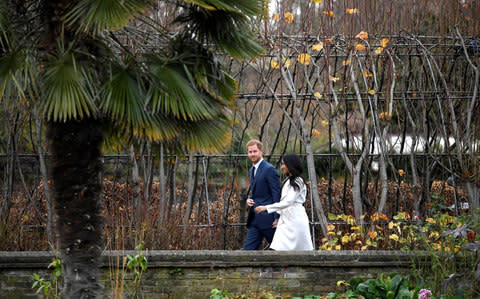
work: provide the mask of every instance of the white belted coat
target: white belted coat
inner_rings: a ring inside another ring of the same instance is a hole
[[[297,192],[291,185],[289,181],[285,182],[282,188],[280,202],[272,204],[266,206],[268,213],[272,213],[277,212],[280,216],[274,236],[270,248],[277,250],[313,250],[313,248],[309,225],[309,220],[303,205],[306,199],[307,189],[303,179],[297,177],[296,181],[300,188]]]

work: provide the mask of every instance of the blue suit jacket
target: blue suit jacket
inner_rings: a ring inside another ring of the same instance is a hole
[[[272,228],[273,221],[279,218],[279,214],[275,213],[269,214],[266,211],[258,214],[253,211],[256,206],[267,205],[281,201],[280,200],[281,193],[280,178],[278,172],[271,164],[264,160],[263,160],[256,171],[255,178],[252,178],[254,169],[252,166],[249,172],[251,188],[251,197],[255,202],[254,206],[250,208],[249,213],[254,213],[249,215],[250,223],[247,223],[247,226],[254,225],[261,229]]]

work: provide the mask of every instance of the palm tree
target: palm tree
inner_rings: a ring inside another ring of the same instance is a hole
[[[102,206],[101,194],[102,146],[107,137],[128,138],[148,138],[188,149],[219,148],[228,140],[229,110],[236,92],[236,83],[217,60],[218,51],[239,58],[251,58],[261,53],[262,48],[255,40],[253,21],[262,14],[265,4],[263,0],[196,0],[174,1],[178,8],[174,35],[148,19],[148,13],[161,1],[141,0],[3,0],[0,4],[0,93],[2,101],[20,101],[41,110],[48,125],[48,137],[52,156],[50,168],[54,188],[55,228],[58,250],[62,259],[64,283],[62,293],[65,298],[96,298],[102,293],[99,278],[99,260],[102,250],[103,220],[100,213]],[[128,24],[143,21],[159,35],[162,43],[151,49],[137,38],[135,48],[126,45]]]

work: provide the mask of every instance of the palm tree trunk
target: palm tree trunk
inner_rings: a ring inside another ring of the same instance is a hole
[[[53,122],[48,123],[48,134],[52,155],[52,167],[53,191],[56,216],[56,231],[62,267],[63,282],[62,297],[67,298],[99,298],[101,293],[101,285],[99,281],[99,269],[103,240],[103,218],[101,214],[102,202],[102,175],[103,165],[101,159],[101,146],[104,138],[98,120],[86,119],[81,121]]]

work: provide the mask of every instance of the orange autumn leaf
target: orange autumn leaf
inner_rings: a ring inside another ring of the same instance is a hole
[[[311,57],[308,53],[303,53],[299,55],[298,58],[299,63],[301,63],[303,65],[309,65]]]
[[[381,47],[377,47],[375,51],[375,54],[381,54],[383,52],[383,48]]]
[[[334,82],[336,82],[340,79],[337,77],[336,77],[330,76],[330,80]]]
[[[387,38],[383,38],[381,41],[381,47],[384,48],[386,47],[389,41],[389,39]]]
[[[333,41],[333,38],[329,38],[324,40],[325,43],[329,43]]]
[[[322,13],[333,18],[335,17],[335,15],[333,11],[325,11]]]
[[[346,11],[346,13],[351,14],[358,14],[359,12],[360,11],[356,8],[347,8]]]
[[[343,66],[346,66],[351,64],[351,62],[348,58],[347,60],[343,60],[342,63]]]
[[[355,50],[360,51],[362,51],[366,49],[364,45],[360,44],[356,44],[355,46]]]
[[[319,4],[323,2],[323,0],[312,0],[313,3]]]
[[[280,19],[280,16],[279,15],[275,13],[275,14],[272,15],[272,19],[276,21]]]
[[[279,69],[280,66],[279,66],[278,62],[277,62],[273,60],[271,60],[270,63],[271,68],[275,69]]]
[[[323,43],[321,42],[318,43],[312,46],[312,49],[316,51],[321,51],[323,48]]]
[[[291,12],[287,12],[284,14],[285,22],[288,23],[292,23],[294,19],[294,17],[292,13]]]
[[[374,75],[370,73],[369,73],[366,71],[362,71],[362,74],[363,76],[369,78],[367,77],[371,77]]]
[[[360,31],[355,37],[355,38],[364,39],[368,39],[368,33],[363,31]]]
[[[381,112],[378,117],[381,119],[388,120],[389,120],[393,117],[392,116],[390,113],[386,112]]]

